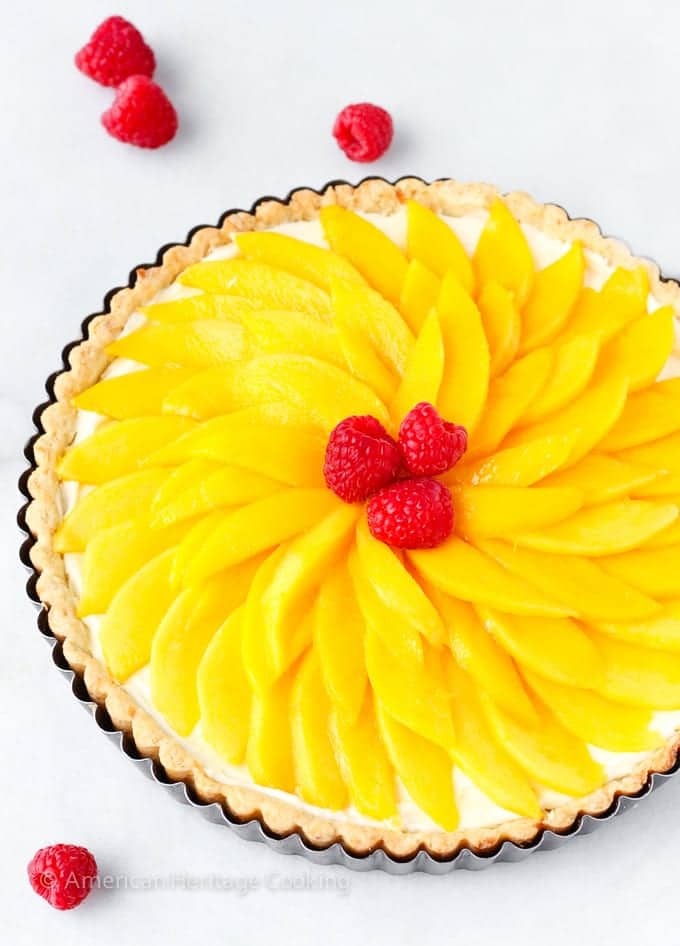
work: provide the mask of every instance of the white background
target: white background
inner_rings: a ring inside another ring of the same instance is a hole
[[[502,0],[343,1],[170,0],[120,3],[117,10],[101,0],[4,4],[0,18],[0,301],[2,372],[0,379],[0,498],[3,526],[1,691],[0,938],[6,943],[113,944],[358,942],[487,943],[495,936],[507,943],[646,943],[665,933],[676,940],[680,779],[593,836],[576,840],[561,850],[481,873],[399,878],[324,870],[245,842],[207,823],[137,774],[89,720],[52,667],[25,597],[14,524],[21,444],[31,431],[30,414],[65,342],[76,336],[81,318],[98,308],[104,291],[125,281],[133,264],[153,259],[157,248],[234,206],[248,206],[256,197],[342,176],[355,181],[366,173],[489,180],[506,189],[521,188],[598,220],[607,232],[625,236],[637,252],[655,257],[669,274],[680,274],[679,6],[673,2]],[[125,14],[139,26],[158,54],[158,77],[179,109],[182,130],[174,143],[156,153],[136,150],[108,138],[98,121],[113,95],[76,72],[71,57],[101,19],[112,13]],[[98,892],[72,914],[58,914],[31,893],[24,866],[38,846],[57,841],[84,843],[94,851],[104,872],[139,878],[170,874],[254,878],[262,889],[243,897],[223,892]],[[370,167],[348,163],[329,134],[334,116],[345,103],[367,99],[390,108],[397,136],[389,155]],[[332,882],[340,873],[349,893],[271,891],[271,877],[303,884]]]

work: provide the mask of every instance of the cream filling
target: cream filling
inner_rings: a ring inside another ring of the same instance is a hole
[[[245,765],[233,766],[218,756],[202,736],[200,722],[188,738],[179,737],[153,705],[148,665],[128,680],[123,686],[136,703],[142,707],[201,764],[207,775],[224,784],[255,785]],[[457,767],[453,767],[452,776],[456,801],[459,809],[461,829],[489,827],[520,817],[515,813],[501,808]],[[568,244],[547,235],[531,225],[522,225],[534,258],[536,268],[541,269],[558,259],[568,248]],[[591,756],[602,765],[609,780],[624,776],[652,753],[612,752],[588,745]],[[418,807],[399,782],[398,824],[391,826],[416,831],[439,830],[438,826]],[[469,255],[473,252],[487,216],[486,212],[474,212],[461,217],[443,217],[460,239]],[[388,217],[377,214],[364,214],[403,249],[406,245],[406,211],[401,210]],[[319,220],[287,223],[272,229],[323,247],[327,246]],[[587,250],[584,285],[597,289],[601,287],[613,270],[604,259]],[[369,825],[378,823],[351,808],[339,812],[317,808],[294,796],[295,805],[319,815]],[[680,711],[654,713],[650,728],[667,738],[680,726]],[[78,411],[74,444],[89,436],[105,418],[92,412]],[[65,554],[65,566],[70,585],[78,596],[82,585],[82,555]],[[62,511],[65,516],[88,488],[69,481],[61,486]],[[664,378],[680,376],[680,321],[676,321],[676,346],[660,376]],[[197,291],[175,283],[157,293],[152,302],[158,302],[187,297]],[[101,377],[111,377],[142,369],[147,366],[124,359],[116,359]],[[569,801],[570,797],[536,785],[542,807],[550,808]],[[90,631],[93,655],[103,661],[99,637],[100,615],[84,619]],[[229,258],[237,254],[235,244],[228,244],[212,251],[205,259]],[[142,325],[146,320],[142,312],[134,312],[121,334],[126,334]],[[291,800],[289,793],[258,786],[259,790],[274,797]],[[652,312],[660,304],[650,295],[648,308]]]

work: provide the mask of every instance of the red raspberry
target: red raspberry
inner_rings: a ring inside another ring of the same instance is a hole
[[[393,125],[391,115],[381,107],[368,103],[359,103],[346,106],[336,118],[333,129],[333,134],[342,150],[349,159],[358,162],[372,162],[384,154],[390,146],[393,136]]]
[[[398,473],[401,462],[398,446],[375,417],[366,415],[348,417],[335,427],[330,435],[325,454],[324,475],[328,487],[347,503],[364,500],[372,493],[392,480]]]
[[[393,483],[380,490],[368,501],[367,514],[369,529],[375,538],[391,546],[407,549],[422,549],[436,547],[446,540],[453,530],[454,517],[451,494],[443,484],[434,479],[423,477]]]
[[[433,405],[427,402],[420,402],[408,413],[402,422],[398,438],[401,451],[406,467],[410,473],[421,476],[431,476],[440,474],[451,468],[461,459],[467,448],[467,428],[446,421],[441,417]]]
[[[101,23],[94,32],[89,41],[75,56],[76,66],[86,75],[105,86],[115,87],[132,75],[153,76],[156,64],[154,54],[134,25],[120,16],[112,16]]]
[[[113,137],[123,142],[146,148],[157,148],[169,142],[175,135],[178,125],[177,113],[161,87],[145,76],[136,75],[128,78],[118,88],[113,104],[101,117],[102,124]]]
[[[97,864],[92,854],[84,847],[66,844],[57,844],[39,849],[30,862],[27,869],[30,882],[34,890],[58,910],[69,910],[79,905],[88,895],[97,876]]]

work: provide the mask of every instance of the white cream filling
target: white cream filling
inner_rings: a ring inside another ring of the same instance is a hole
[[[231,765],[218,756],[202,736],[200,722],[188,738],[179,737],[155,708],[151,696],[149,666],[138,672],[125,683],[124,689],[141,706],[200,763],[209,776],[226,784],[254,785],[246,766]],[[517,814],[499,807],[456,766],[452,771],[455,797],[459,809],[461,829],[488,827],[517,818]],[[532,225],[522,225],[538,270],[557,260],[568,248],[568,244],[546,235]],[[588,750],[594,759],[601,763],[609,779],[618,778],[628,773],[651,753],[612,752],[588,745]],[[399,784],[398,825],[407,830],[438,830],[438,826],[410,798],[403,785]],[[476,212],[460,217],[442,217],[456,233],[469,254],[473,252],[487,216],[486,212]],[[406,211],[402,210],[388,217],[377,214],[364,214],[403,249],[406,245]],[[274,230],[323,247],[327,246],[319,220],[282,224]],[[585,285],[599,290],[613,270],[602,257],[586,250]],[[294,800],[297,806],[320,815],[366,824],[377,824],[352,808],[339,812],[315,808],[296,796]],[[667,739],[680,725],[680,711],[654,713],[651,728]],[[92,412],[78,411],[74,444],[88,437],[105,418]],[[82,583],[82,555],[69,553],[64,556],[67,576],[76,595],[80,594]],[[65,516],[88,488],[67,481],[61,485],[62,511]],[[660,377],[664,378],[680,376],[680,322],[676,320],[676,346]],[[152,302],[161,302],[193,295],[196,291],[175,283],[157,293]],[[103,377],[112,377],[147,367],[126,359],[117,359],[104,372]],[[84,619],[90,630],[92,653],[103,661],[99,638],[100,615]],[[571,799],[567,796],[537,785],[540,803],[545,807],[553,807]],[[229,258],[237,254],[235,244],[229,244],[213,250],[205,259]],[[134,312],[121,334],[126,334],[142,325],[146,320],[142,312]],[[260,791],[275,797],[290,799],[288,793],[260,786]],[[648,307],[652,312],[660,304],[650,295]]]

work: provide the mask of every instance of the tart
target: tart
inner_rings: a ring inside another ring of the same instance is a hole
[[[423,850],[447,859],[464,847],[487,853],[505,839],[527,845],[546,828],[566,833],[584,813],[600,814],[675,764],[680,740],[680,364],[677,341],[680,288],[588,221],[570,219],[562,209],[476,183],[369,180],[260,202],[251,213],[230,212],[218,228],[201,228],[112,297],[54,382],[54,401],[42,413],[28,513],[39,594],[67,661],[140,752],[240,821],[256,818],[275,836],[297,832],[318,849],[338,841],[356,855],[380,848],[401,859]],[[324,456],[332,430],[347,417],[371,415],[395,438],[403,417],[420,401],[468,431],[468,450],[457,465],[436,477],[452,495],[455,531],[436,547],[396,549],[374,537],[362,502],[342,502],[324,481]]]

